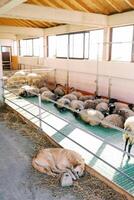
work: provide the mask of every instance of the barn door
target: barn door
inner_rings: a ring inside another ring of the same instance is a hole
[[[2,55],[2,62],[3,70],[10,70],[11,68],[11,46],[3,46],[1,47]]]

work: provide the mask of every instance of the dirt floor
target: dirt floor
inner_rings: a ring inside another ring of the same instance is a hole
[[[0,108],[0,200],[76,200],[74,199],[81,200],[126,200],[126,198],[116,192],[112,189],[107,186],[102,182],[89,174],[87,174],[82,178],[78,181],[74,181],[74,186],[66,188],[62,188],[59,183],[59,178],[53,178],[49,176],[40,173],[33,169],[31,165],[31,160],[38,150],[43,147],[43,148],[54,147],[48,140],[46,137],[33,128],[32,128],[26,124],[13,113],[5,108]]]

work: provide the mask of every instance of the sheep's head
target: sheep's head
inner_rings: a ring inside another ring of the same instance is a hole
[[[28,96],[27,95],[27,93],[25,89],[21,88],[19,91],[19,96],[24,97]]]

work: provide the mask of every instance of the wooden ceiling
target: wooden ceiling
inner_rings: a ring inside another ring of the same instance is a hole
[[[0,25],[13,26],[22,27],[26,27],[41,28],[47,28],[56,26],[60,25],[57,23],[47,22],[43,21],[27,20],[22,19],[18,19],[4,18],[0,17]]]
[[[119,13],[127,11],[132,10],[134,9],[134,0],[27,0],[26,3],[38,5],[47,6],[55,8],[60,8],[64,9],[81,11],[88,12],[103,14],[108,15]]]

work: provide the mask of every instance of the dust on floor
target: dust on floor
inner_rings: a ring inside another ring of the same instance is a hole
[[[28,125],[15,114],[9,110],[5,108],[0,108],[0,200],[76,200],[74,199],[81,200],[126,200],[126,198],[121,195],[110,188],[101,181],[95,177],[87,174],[82,178],[78,181],[74,182],[74,187],[62,188],[59,184],[59,178],[54,178],[40,173],[33,169],[31,165],[31,160],[32,158],[40,148],[55,147],[48,141],[47,137]]]

